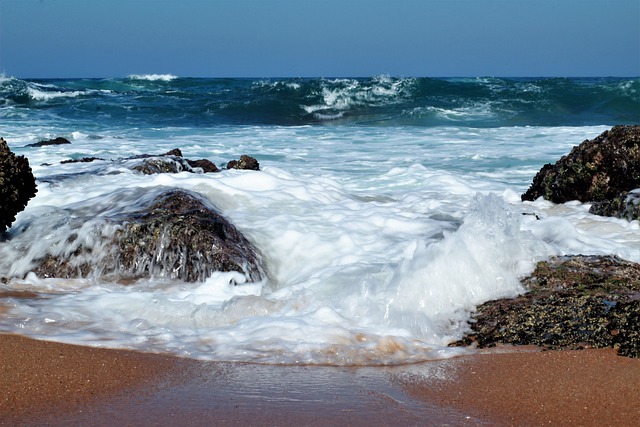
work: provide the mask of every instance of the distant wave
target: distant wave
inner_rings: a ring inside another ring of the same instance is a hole
[[[136,80],[159,81],[169,82],[178,78],[179,77],[171,74],[133,74],[126,77],[129,79]]]
[[[27,105],[33,102],[45,102],[57,100],[64,98],[91,97],[101,94],[111,92],[108,90],[104,90],[88,88],[82,86],[77,88],[67,87],[57,84],[59,81],[28,81],[9,76],[2,74],[0,77],[0,105],[8,106],[14,104],[23,105]]]
[[[169,74],[150,74],[108,79],[53,79],[23,80],[0,74],[0,107],[31,109],[31,114],[64,117],[94,117],[98,111],[103,124],[135,121],[139,126],[168,126],[191,127],[227,125],[315,125],[319,124],[434,127],[450,125],[476,127],[527,126],[591,126],[638,123],[640,115],[640,78],[401,78],[386,76],[363,78],[214,79],[202,78],[182,78]]]
[[[43,90],[34,84],[33,86],[27,86],[27,93],[33,100],[44,101],[52,100],[58,98],[71,97],[71,98],[80,96],[85,95],[90,95],[94,91],[61,91],[53,89],[47,90]]]

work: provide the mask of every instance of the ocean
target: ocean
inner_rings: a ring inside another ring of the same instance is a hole
[[[29,291],[28,298],[5,297],[0,300],[0,331],[50,340],[103,347],[165,353],[206,360],[288,364],[358,365],[397,365],[456,356],[470,350],[447,346],[468,331],[467,321],[477,305],[490,299],[514,296],[524,291],[519,281],[540,261],[554,255],[609,254],[640,263],[640,227],[638,222],[590,215],[588,203],[521,202],[520,197],[544,163],[553,163],[585,139],[591,139],[617,124],[640,124],[640,78],[328,78],[210,79],[157,75],[133,75],[126,78],[25,80],[4,75],[0,77],[0,133],[15,153],[29,158],[39,190],[0,243],[0,276],[14,276],[0,291]],[[34,259],[65,252],[74,238],[101,252],[95,233],[113,233],[103,219],[137,207],[135,194],[156,194],[168,188],[186,188],[206,198],[256,246],[263,256],[269,276],[260,282],[247,282],[236,273],[215,273],[202,283],[187,283],[156,277],[125,285],[93,277],[73,279],[41,278],[29,272]],[[261,171],[226,170],[215,174],[188,173],[145,175],[133,171],[120,159],[141,154],[160,154],[179,147],[187,159],[206,158],[221,166],[245,153],[260,161]],[[32,143],[62,135],[72,144],[29,148]],[[105,161],[60,164],[62,160],[98,157]]]

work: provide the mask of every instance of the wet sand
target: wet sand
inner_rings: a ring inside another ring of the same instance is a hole
[[[202,362],[168,356],[74,346],[33,340],[12,335],[0,335],[0,425],[155,425],[159,426],[182,425],[200,426],[209,425],[462,425],[636,425],[640,412],[640,360],[618,357],[612,350],[595,350],[556,352],[516,352],[480,354],[407,366],[389,367],[272,366],[241,363]]]
[[[406,392],[421,400],[459,409],[478,419],[491,420],[496,425],[532,426],[551,425],[610,426],[637,426],[640,419],[640,360],[618,356],[613,349],[589,349],[572,351],[516,352],[479,354],[435,363],[444,374],[439,376],[431,375],[427,381],[420,372],[407,375],[401,380]]]

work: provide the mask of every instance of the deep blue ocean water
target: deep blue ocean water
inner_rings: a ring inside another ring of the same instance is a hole
[[[159,126],[204,127],[231,125],[274,125],[279,126],[328,125],[418,126],[425,127],[456,125],[472,127],[537,126],[585,126],[611,123],[635,124],[640,116],[640,78],[395,78],[384,76],[370,78],[302,79],[220,79],[180,78],[168,75],[147,75],[116,79],[81,79],[23,80],[7,77],[0,78],[0,104],[3,118],[18,120],[50,119],[73,120],[83,123],[93,119],[95,128],[131,126]]]

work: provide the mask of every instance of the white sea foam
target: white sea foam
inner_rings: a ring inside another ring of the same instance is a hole
[[[467,319],[474,306],[490,298],[514,295],[522,291],[519,279],[531,270],[537,261],[556,254],[614,254],[633,261],[640,261],[639,223],[589,215],[587,205],[576,203],[557,205],[542,201],[522,203],[519,197],[541,164],[569,150],[574,143],[600,133],[604,128],[513,128],[491,129],[436,128],[262,127],[242,127],[200,131],[150,130],[138,138],[100,140],[101,157],[116,158],[148,151],[147,140],[161,141],[152,150],[160,153],[179,145],[188,158],[208,157],[219,163],[237,157],[239,152],[256,153],[263,170],[258,172],[229,170],[218,174],[141,175],[131,172],[122,161],[61,165],[55,162],[68,157],[70,147],[56,146],[29,152],[39,184],[38,195],[18,217],[13,229],[25,230],[0,246],[0,270],[26,273],[31,259],[53,251],[70,252],[81,243],[102,251],[95,232],[112,233],[99,218],[132,209],[161,188],[182,187],[205,196],[247,236],[263,254],[270,278],[258,283],[244,283],[238,273],[216,273],[203,283],[190,284],[159,279],[143,280],[128,286],[97,279],[67,280],[38,278],[32,274],[4,285],[11,288],[47,292],[47,299],[11,300],[0,322],[2,329],[67,342],[168,352],[204,359],[258,361],[272,363],[376,364],[403,363],[449,356],[462,352],[444,346],[464,333]],[[73,150],[90,155],[97,142],[74,133]]]
[[[81,96],[90,93],[86,91],[46,91],[39,88],[35,86],[27,86],[27,91],[30,97],[35,100],[42,101],[48,101],[59,98],[71,98]]]
[[[13,77],[9,76],[8,76],[4,73],[0,73],[0,84],[4,84],[14,79]]]
[[[129,79],[136,80],[159,81],[169,82],[178,78],[178,76],[170,74],[133,74],[128,76]]]
[[[324,81],[321,89],[322,103],[311,105],[301,105],[302,109],[309,114],[313,114],[320,119],[334,119],[342,117],[346,111],[358,107],[382,106],[398,103],[410,95],[410,88],[413,83],[413,79],[393,79],[387,76],[379,76],[368,82],[352,79],[336,79]]]

